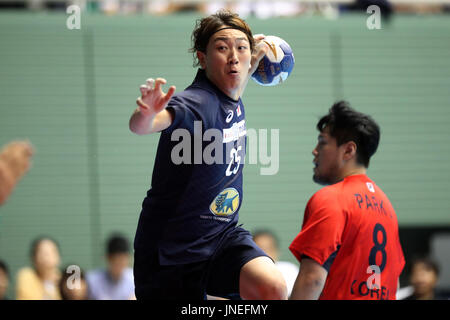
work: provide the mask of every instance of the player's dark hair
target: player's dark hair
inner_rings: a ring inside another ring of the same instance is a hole
[[[44,236],[40,236],[34,239],[31,244],[30,253],[31,259],[34,261],[36,255],[40,244],[44,241],[46,240],[50,241],[55,244],[55,245],[59,252],[60,251],[60,247],[57,241],[51,237],[46,235]]]
[[[108,256],[111,255],[125,253],[129,253],[130,251],[130,246],[128,241],[126,237],[120,234],[116,233],[109,237],[107,244],[106,253]]]
[[[260,229],[258,230],[257,230],[252,233],[253,235],[253,239],[256,239],[257,237],[264,236],[268,236],[272,238],[274,242],[276,248],[279,248],[279,240],[275,233],[270,230],[266,229]]]
[[[200,66],[196,53],[198,51],[206,53],[206,50],[210,37],[221,28],[226,26],[234,28],[239,30],[246,34],[250,45],[251,53],[254,50],[255,42],[249,25],[235,13],[226,10],[222,10],[217,12],[217,13],[196,21],[196,26],[191,37],[192,43],[192,47],[189,51],[193,53],[194,61],[194,67]]]
[[[4,261],[0,260],[0,270],[3,270],[7,277],[9,278],[9,270],[7,265]]]
[[[357,155],[356,159],[358,163],[368,168],[371,156],[376,152],[380,138],[380,129],[377,123],[368,115],[358,112],[351,108],[349,103],[345,101],[338,101],[329,109],[329,113],[321,118],[317,124],[317,128],[321,133],[327,127],[330,135],[336,139],[338,147],[339,146],[352,140],[357,145],[356,155]]]

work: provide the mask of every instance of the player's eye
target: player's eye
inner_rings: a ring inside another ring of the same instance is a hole
[[[228,48],[225,46],[219,46],[216,48],[220,51],[224,51]]]
[[[246,50],[249,48],[247,46],[241,45],[242,46],[238,46],[238,50],[244,51],[242,50]]]

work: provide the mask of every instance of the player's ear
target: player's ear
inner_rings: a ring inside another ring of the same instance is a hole
[[[206,69],[206,54],[200,51],[198,51],[196,52],[198,60],[202,69]]]
[[[356,160],[356,155],[357,147],[356,143],[354,141],[350,141],[344,144],[344,160],[348,161],[355,157]]]

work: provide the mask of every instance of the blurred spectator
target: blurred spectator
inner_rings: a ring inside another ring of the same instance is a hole
[[[439,300],[446,299],[445,297],[440,295],[436,290],[439,278],[439,268],[436,262],[429,258],[418,258],[413,261],[411,268],[410,278],[410,282],[413,288],[413,292],[412,296],[405,299],[407,300]]]
[[[19,270],[17,277],[17,300],[59,300],[61,299],[58,288],[58,285],[61,275],[59,270],[60,258],[59,248],[57,242],[49,237],[45,236],[46,237],[40,237],[33,241],[31,248],[31,258],[33,267],[26,267]]]
[[[437,14],[445,12],[445,5],[437,3],[429,3],[424,2],[420,3],[396,3],[393,5],[395,10],[395,12],[403,14],[412,14],[416,15],[433,14]]]
[[[12,10],[26,9],[27,7],[26,2],[24,1],[16,1],[10,2],[0,1],[0,10],[5,9],[9,9],[7,10],[14,9]]]
[[[74,265],[68,265],[64,269],[61,279],[59,283],[59,287],[60,293],[62,300],[88,300],[88,289],[86,279],[83,270],[79,269],[76,271],[71,272],[69,267]],[[79,274],[76,273],[79,271]],[[78,266],[75,267],[79,268]]]
[[[117,234],[110,237],[107,243],[106,257],[107,263],[107,269],[100,269],[92,271],[87,274],[87,279],[89,298],[95,300],[123,300],[134,299],[134,285],[133,270],[129,267],[130,263],[130,246],[128,240],[122,235]]]
[[[9,283],[9,271],[7,266],[4,262],[0,260],[0,300],[8,300],[7,296],[6,298],[6,293],[8,289]]]
[[[274,260],[276,266],[282,274],[286,282],[288,293],[289,297],[296,279],[299,272],[299,267],[293,263],[285,261],[279,261],[279,243],[277,238],[274,233],[268,230],[258,230],[253,233],[253,238],[256,244],[267,254]]]
[[[33,146],[27,141],[13,141],[3,147],[3,148],[0,152],[0,205],[6,201],[14,189],[14,188],[23,175],[27,172],[31,164],[31,158],[33,154]]]
[[[345,12],[346,10],[353,11],[362,11],[367,14],[367,8],[372,5],[376,5],[380,8],[381,16],[385,21],[389,21],[393,13],[393,7],[389,1],[387,0],[355,0],[355,2],[351,4],[347,5],[342,5],[341,7]]]
[[[146,11],[151,14],[156,15],[162,15],[170,13],[170,5],[169,1],[165,0],[152,0],[154,1],[149,1],[146,5]]]

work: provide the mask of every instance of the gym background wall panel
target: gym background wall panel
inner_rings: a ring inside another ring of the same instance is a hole
[[[65,14],[4,13],[0,14],[0,145],[16,138],[29,138],[36,148],[33,168],[21,182],[5,206],[0,208],[0,257],[8,263],[13,274],[22,266],[29,264],[28,253],[31,240],[41,234],[49,234],[58,240],[61,246],[63,264],[76,263],[86,270],[103,265],[104,243],[111,231],[122,231],[133,240],[142,201],[149,187],[159,135],[137,137],[128,130],[128,120],[135,107],[140,85],[149,77],[163,76],[172,85],[180,91],[190,84],[195,73],[190,52],[190,37],[197,15],[184,14],[165,17],[82,15],[81,30],[67,30]],[[356,109],[373,115],[382,128],[381,144],[368,173],[391,198],[402,226],[450,225],[450,199],[446,194],[450,186],[450,178],[447,166],[450,161],[449,129],[450,75],[450,20],[445,17],[397,17],[381,30],[368,31],[365,15],[349,15],[330,22],[319,17],[259,20],[252,18],[247,19],[254,33],[279,35],[290,43],[295,53],[296,66],[289,80],[281,86],[272,88],[261,87],[250,81],[244,96],[248,129],[267,129],[269,157],[271,153],[271,130],[279,130],[279,167],[276,175],[261,175],[260,169],[271,165],[246,163],[244,179],[244,201],[240,214],[241,221],[247,229],[272,228],[281,239],[281,259],[296,261],[286,248],[301,228],[304,207],[312,194],[321,187],[312,182],[312,152],[317,140],[316,122],[337,99],[348,99]],[[12,283],[9,296],[14,297]]]
[[[31,264],[29,252],[31,241],[39,235],[50,235],[58,241],[63,251],[63,263],[76,263],[81,260],[86,267],[92,267],[90,205],[91,201],[90,186],[91,179],[88,164],[90,140],[85,75],[82,34],[74,34],[69,38],[64,28],[55,28],[54,20],[38,19],[34,16],[8,15],[2,14],[0,20],[0,41],[1,45],[0,58],[0,132],[1,146],[13,139],[28,138],[32,142],[36,149],[32,168],[10,199],[0,210],[0,255],[8,264],[13,276],[18,268]],[[14,281],[9,287],[13,290]]]

